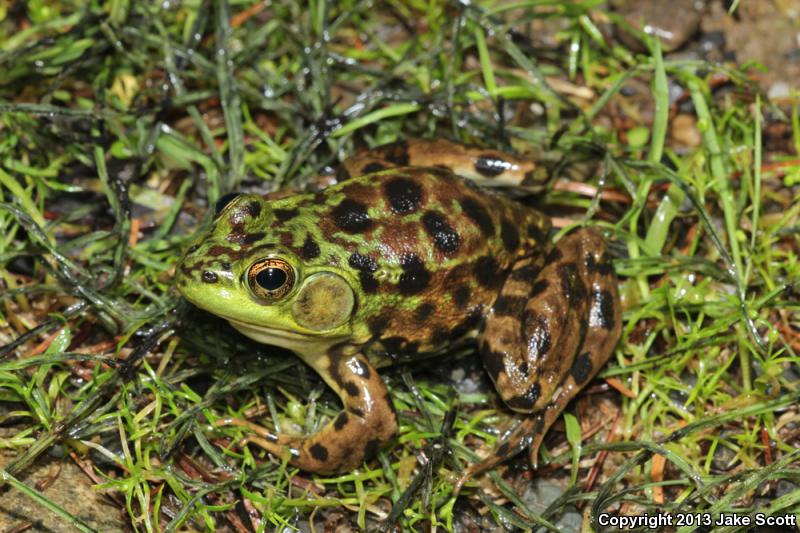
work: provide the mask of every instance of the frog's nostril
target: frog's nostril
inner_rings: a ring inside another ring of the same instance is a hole
[[[191,254],[195,252],[199,249],[200,245],[198,244],[197,244],[190,246],[187,250],[186,254]]]
[[[202,274],[202,281],[206,283],[215,283],[219,280],[217,274],[211,271],[207,270],[205,270]]]

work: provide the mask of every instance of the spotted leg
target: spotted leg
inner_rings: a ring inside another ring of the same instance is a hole
[[[467,146],[439,139],[430,140],[416,139],[417,140],[399,141],[377,147],[354,155],[344,161],[336,176],[339,181],[392,168],[409,166],[422,167],[444,167],[483,186],[492,187],[534,187],[541,184],[545,169],[539,170],[533,161],[495,150]]]
[[[486,367],[504,401],[515,411],[533,414],[500,440],[490,456],[470,468],[464,478],[491,467],[528,446],[534,466],[543,437],[567,404],[598,371],[611,354],[621,332],[621,313],[616,280],[604,240],[592,229],[580,229],[566,236],[551,251],[535,280],[525,279],[531,271],[531,265],[523,261],[516,265],[503,287],[479,339],[481,353]]]
[[[323,377],[326,382],[341,398],[344,408],[334,419],[316,433],[305,438],[273,434],[264,428],[251,423],[230,419],[223,420],[223,425],[244,425],[256,433],[245,438],[245,442],[251,442],[280,457],[288,455],[290,464],[307,471],[328,474],[349,471],[358,467],[367,458],[375,453],[381,445],[393,436],[397,429],[396,416],[386,387],[382,379],[366,358],[359,354],[336,353],[335,349],[326,357],[299,355]]]

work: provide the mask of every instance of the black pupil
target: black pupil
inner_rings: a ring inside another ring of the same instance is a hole
[[[220,213],[230,202],[242,193],[233,192],[224,195],[216,202],[215,207],[215,214],[219,215]]]
[[[278,268],[269,267],[260,271],[256,276],[256,281],[258,285],[267,290],[276,290],[282,287],[285,283],[287,279],[287,275],[286,272]]]

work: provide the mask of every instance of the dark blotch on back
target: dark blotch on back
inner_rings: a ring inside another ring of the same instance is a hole
[[[393,212],[400,214],[405,214],[413,212],[419,208],[422,200],[422,190],[418,183],[408,179],[402,178],[397,178],[386,183],[384,187],[385,193]]]
[[[346,198],[334,208],[331,213],[335,224],[342,230],[348,233],[360,233],[369,229],[372,223],[368,215],[366,206],[350,198]]]
[[[328,457],[328,450],[321,443],[316,443],[310,447],[309,450],[310,453],[313,458],[321,462],[327,461]]]
[[[378,315],[368,319],[367,322],[370,333],[376,338],[380,337],[386,329],[391,319],[390,315]]]
[[[319,245],[315,241],[309,233],[306,238],[302,247],[301,251],[303,259],[310,260],[315,258],[320,255],[320,249]]]
[[[375,272],[378,268],[377,262],[369,256],[361,254],[359,252],[355,252],[348,258],[348,263],[350,267],[360,271]]]
[[[491,217],[488,212],[480,202],[470,197],[464,197],[460,202],[464,214],[479,227],[482,233],[487,236],[493,236],[495,233],[495,227]]]
[[[430,274],[426,269],[423,262],[414,253],[403,257],[401,261],[401,266],[404,272],[400,275],[397,286],[401,294],[408,295],[413,295],[421,292],[427,288],[430,281]]]
[[[577,356],[571,368],[570,372],[577,385],[581,385],[589,378],[593,371],[593,367],[589,351],[585,352]]]
[[[359,280],[363,289],[365,293],[373,293],[377,291],[379,287],[379,282],[369,272],[361,271],[359,274]]]
[[[298,215],[299,211],[295,208],[289,209],[282,209],[278,208],[273,210],[274,215],[279,222],[285,222],[293,218]]]
[[[350,257],[348,261],[349,266],[359,271],[359,279],[364,291],[368,293],[373,293],[378,289],[379,283],[372,275],[378,269],[378,265],[376,261],[368,256],[355,252]]]
[[[506,250],[511,251],[516,250],[520,243],[519,233],[512,223],[505,219],[503,219],[501,223],[501,238]]]
[[[476,161],[474,166],[476,171],[484,177],[495,177],[501,174],[512,166],[507,162],[497,157],[489,155],[485,155],[483,156],[479,156]]]
[[[502,281],[501,276],[498,275],[499,266],[496,260],[490,256],[482,256],[475,262],[474,269],[475,276],[479,284],[484,287],[493,288],[499,285]]]
[[[432,314],[435,308],[433,304],[429,303],[424,303],[417,308],[414,314],[414,319],[418,322],[424,323]]]
[[[457,287],[453,293],[453,298],[455,303],[458,307],[462,309],[466,307],[470,301],[471,293],[470,289],[465,285]]]
[[[359,395],[360,390],[357,384],[356,384],[352,382],[347,382],[344,387],[345,391],[351,396],[355,397]]]
[[[444,216],[435,212],[429,211],[423,215],[422,220],[424,227],[433,240],[436,248],[445,253],[452,253],[458,250],[460,243],[460,236],[450,225]]]

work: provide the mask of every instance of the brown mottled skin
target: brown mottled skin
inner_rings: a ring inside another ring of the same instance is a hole
[[[247,439],[278,455],[290,454],[291,463],[307,471],[326,473],[348,471],[360,465],[397,431],[397,421],[388,392],[376,368],[423,354],[440,353],[457,342],[476,341],[487,370],[503,400],[512,410],[532,414],[485,459],[467,474],[489,467],[529,444],[533,461],[544,434],[566,405],[606,362],[619,338],[621,322],[617,285],[604,240],[591,228],[575,230],[553,246],[546,241],[551,222],[540,213],[475,184],[522,185],[533,178],[534,165],[499,152],[465,147],[442,141],[396,142],[349,159],[337,177],[343,181],[322,191],[279,198],[239,195],[224,207],[205,236],[187,251],[177,270],[177,287],[190,302],[227,319],[241,332],[261,342],[287,347],[312,366],[341,398],[345,409],[320,431],[304,438],[276,435],[252,423],[229,421],[249,426],[255,434]]]

